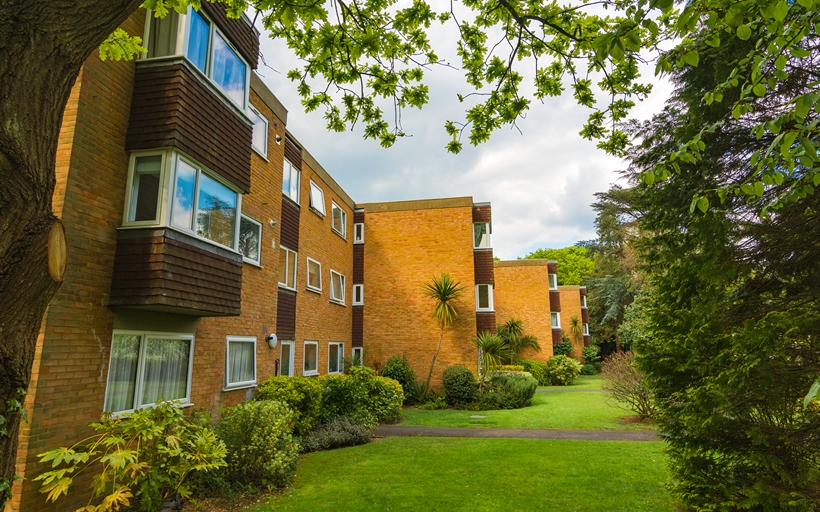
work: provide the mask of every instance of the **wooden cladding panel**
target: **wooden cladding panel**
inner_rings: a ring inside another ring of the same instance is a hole
[[[363,306],[354,306],[352,310],[352,347],[363,347]]]
[[[550,312],[561,312],[560,295],[560,291],[549,291],[550,305]]]
[[[278,290],[277,315],[276,335],[282,340],[291,340],[295,341],[296,331],[296,292],[280,288]]]
[[[354,211],[353,217],[354,221],[354,223],[364,223],[365,221],[365,212],[363,211]]]
[[[215,3],[204,1],[201,6],[202,9],[226,35],[230,41],[238,51],[248,62],[252,69],[256,69],[258,65],[259,53],[259,39],[252,27],[244,20],[240,18],[235,19],[227,17],[227,12],[225,4],[221,3]]]
[[[296,144],[292,142],[290,138],[286,136],[285,139],[284,152],[284,156],[296,167],[301,170],[302,162],[302,150]]]
[[[236,186],[244,193],[250,192],[250,168],[252,127],[209,89],[184,62],[160,66],[137,66],[135,77],[131,112],[126,139],[126,150],[131,151],[173,146],[194,158]]]
[[[281,220],[280,244],[294,251],[299,252],[300,207],[284,196],[282,201]]]
[[[491,206],[488,205],[484,206],[473,206],[472,213],[473,221],[474,223],[483,222],[491,222],[492,218],[491,211]]]
[[[581,312],[582,314],[582,323],[589,323],[589,312],[587,308],[582,308]]]
[[[487,313],[483,313],[476,312],[476,332],[479,333],[484,331],[488,331],[495,332],[496,328],[496,316],[494,312]]]
[[[558,267],[557,262],[548,262],[548,273],[553,274],[557,274],[558,272]]]
[[[364,272],[364,244],[353,244],[353,284],[363,284]]]
[[[475,284],[494,284],[494,269],[493,254],[492,250],[474,250],[474,264]]]
[[[585,286],[583,286],[579,288],[579,292],[581,296],[586,296],[587,294],[587,290]]]
[[[589,335],[584,335],[583,339],[585,347],[590,346],[591,342],[591,339]]]
[[[552,340],[553,344],[559,344],[563,343],[562,330],[560,329],[553,329],[552,332]]]
[[[212,251],[202,248],[202,242],[185,243],[186,235],[151,229],[140,233],[121,233],[117,244],[111,288],[110,306],[119,306],[172,308],[203,316],[231,316],[240,315],[242,275],[242,257],[216,248]]]

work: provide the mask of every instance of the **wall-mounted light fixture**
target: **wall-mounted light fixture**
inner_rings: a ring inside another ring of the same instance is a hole
[[[283,138],[279,135],[276,135],[275,138],[277,144],[280,144],[282,139]]]

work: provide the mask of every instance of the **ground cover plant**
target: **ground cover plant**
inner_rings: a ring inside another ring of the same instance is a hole
[[[304,455],[300,461],[299,474],[293,486],[281,495],[250,509],[254,512],[301,510],[337,511],[342,503],[345,510],[444,510],[494,511],[498,510],[607,511],[670,511],[674,507],[664,485],[668,479],[661,442],[558,441],[548,440],[430,438],[388,438],[368,445]]]

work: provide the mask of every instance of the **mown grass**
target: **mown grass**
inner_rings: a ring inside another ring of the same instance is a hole
[[[419,438],[388,438],[363,446],[309,454],[300,458],[298,473],[294,483],[285,493],[249,510],[256,512],[273,511],[443,510],[456,511],[539,510],[548,511],[674,511],[672,500],[664,486],[668,478],[661,443],[503,439]]]
[[[575,390],[601,390],[601,378],[597,375],[593,376],[579,376],[570,386],[539,386],[538,389],[545,390],[554,390],[558,391]]]

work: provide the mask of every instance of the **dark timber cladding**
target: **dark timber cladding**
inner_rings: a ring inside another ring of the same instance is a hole
[[[487,205],[474,205],[472,211],[473,223],[481,222],[491,222],[491,207],[488,203]]]
[[[494,284],[494,270],[493,253],[491,249],[483,249],[479,250],[474,250],[474,264],[475,284]]]
[[[284,151],[284,155],[295,167],[301,171],[302,163],[302,151],[290,138],[286,136],[285,140]]]
[[[560,292],[556,290],[550,290],[549,294],[550,302],[550,312],[561,312],[560,297]]]
[[[226,6],[221,3],[213,3],[205,1],[201,6],[202,9],[226,35],[231,42],[242,56],[250,65],[252,69],[256,69],[258,64],[259,52],[259,43],[258,36],[249,23],[241,18],[232,19],[227,16]]]
[[[562,331],[561,329],[553,329],[552,332],[552,343],[555,344],[560,344],[563,342]]]
[[[277,322],[276,333],[279,339],[295,341],[296,325],[296,292],[291,290],[287,290],[280,287],[278,290],[277,315]]]
[[[287,197],[283,197],[282,203],[281,218],[280,245],[292,250],[298,252],[299,248],[300,207],[294,203]]]
[[[582,314],[582,322],[584,323],[588,323],[589,321],[589,312],[587,308],[582,308],[581,312]]]
[[[484,313],[486,312],[476,312],[476,332],[479,333],[484,331],[488,331],[495,332],[496,328],[496,316],[494,312]]]
[[[164,311],[173,311],[203,316],[234,316],[240,314],[242,275],[242,256],[170,229],[149,228],[138,230],[120,230],[117,244],[109,304],[113,306],[125,306]]]
[[[548,273],[555,274],[559,273],[558,272],[558,267],[557,262],[548,262]]]
[[[353,306],[352,315],[352,347],[363,347],[363,306]],[[364,284],[364,244],[353,244],[353,284]],[[365,214],[363,210],[354,210],[353,217],[354,224],[364,223]]]
[[[126,139],[126,150],[130,151],[168,147],[174,147],[192,157],[239,188],[244,193],[250,192],[250,167],[252,132],[252,126],[221,99],[189,66],[183,59],[162,65],[151,65],[147,63],[137,63],[135,77],[131,112]]]
[[[354,306],[352,310],[353,327],[352,330],[352,347],[363,347],[363,306]]]

